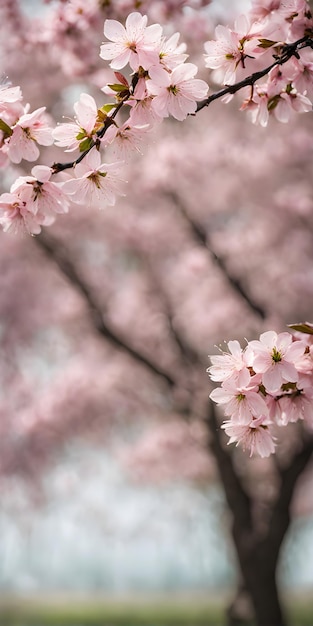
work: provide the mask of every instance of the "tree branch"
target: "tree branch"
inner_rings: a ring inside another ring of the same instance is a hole
[[[216,410],[213,402],[209,400],[206,421],[211,435],[211,439],[209,443],[211,449],[216,460],[221,480],[224,487],[227,502],[233,516],[233,531],[234,537],[242,537],[248,532],[252,532],[253,528],[252,511],[252,504],[251,499],[244,487],[234,466],[231,453],[225,449],[222,443],[222,432],[216,414]]]
[[[266,540],[271,546],[270,552],[273,559],[277,558],[280,547],[290,523],[290,508],[296,485],[301,474],[305,469],[312,458],[313,450],[313,436],[305,433],[303,437],[303,443],[300,449],[294,455],[287,466],[278,470],[280,475],[281,482],[279,492],[276,500],[273,505],[271,517],[269,523],[269,528]]]
[[[198,103],[196,113],[208,106],[215,100],[223,97],[228,94],[232,95],[244,88],[250,86],[252,87],[259,79],[267,75],[274,67],[285,64],[293,56],[298,56],[298,51],[306,47],[310,47],[313,48],[313,39],[309,36],[305,36],[291,44],[284,44],[281,56],[273,57],[276,59],[273,63],[262,70],[254,73],[233,85],[229,85],[219,91],[214,93],[204,100]]]
[[[120,337],[105,321],[100,307],[86,282],[78,273],[70,258],[61,244],[53,238],[42,232],[38,237],[34,238],[34,242],[45,252],[48,257],[54,261],[61,271],[68,279],[73,287],[83,296],[92,318],[94,326],[98,333],[115,347],[122,350],[128,354],[140,364],[145,366],[152,373],[164,379],[170,387],[175,386],[176,382],[174,378],[164,370],[154,363],[144,355],[130,345],[125,339]]]
[[[228,270],[225,262],[213,249],[208,235],[202,226],[192,220],[181,199],[176,192],[171,191],[166,193],[166,194],[175,204],[179,209],[191,228],[194,235],[198,241],[207,249],[216,265],[220,268],[231,287],[246,303],[254,314],[255,314],[263,320],[266,319],[267,315],[265,309],[255,302],[248,293],[242,284],[240,280],[231,275]]]

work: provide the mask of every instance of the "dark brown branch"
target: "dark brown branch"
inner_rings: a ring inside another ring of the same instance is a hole
[[[91,150],[94,146],[99,146],[100,140],[104,135],[106,131],[114,122],[114,120],[120,110],[124,105],[131,95],[131,91],[127,89],[127,92],[116,106],[112,114],[107,116],[102,128],[96,132],[97,139],[91,141],[89,148],[82,152],[78,158],[73,161],[65,163],[57,163],[53,164],[52,169],[54,174],[58,173],[67,169],[71,169],[83,160]],[[134,76],[133,85],[137,82]]]
[[[104,320],[104,316],[99,305],[87,284],[77,271],[73,263],[61,244],[51,237],[42,232],[39,236],[34,239],[35,243],[54,261],[64,275],[68,278],[70,282],[83,297],[88,306],[93,322],[95,328],[100,335],[111,343],[114,347],[122,350],[127,353],[140,364],[143,365],[153,374],[163,378],[171,387],[175,386],[176,382],[169,374],[129,344],[125,339],[121,337],[113,330],[109,326]]]
[[[195,237],[208,251],[213,260],[223,273],[229,284],[246,303],[254,314],[255,314],[262,319],[266,319],[266,313],[265,309],[255,302],[248,293],[242,284],[240,280],[231,275],[228,270],[225,262],[213,249],[210,243],[208,234],[200,224],[193,221],[185,207],[181,199],[176,192],[172,191],[166,193],[179,209],[190,226]]]
[[[275,559],[275,553],[277,558],[281,544],[290,524],[290,509],[291,503],[297,482],[300,476],[305,469],[312,458],[313,450],[313,436],[310,436],[305,433],[303,437],[303,444],[299,450],[295,453],[288,465],[279,471],[281,481],[280,488],[276,501],[273,505],[271,518],[269,524],[269,530],[265,541],[270,542],[272,558]]]
[[[178,350],[181,358],[184,363],[189,365],[199,363],[199,357],[197,353],[193,348],[181,334],[175,326],[173,319],[173,315],[171,303],[169,298],[163,287],[162,283],[154,269],[154,265],[146,255],[142,254],[145,268],[148,273],[149,271],[149,280],[157,294],[159,303],[160,303],[167,320],[170,335]]]
[[[285,64],[293,56],[298,56],[298,51],[306,47],[310,47],[313,48],[313,39],[309,36],[304,36],[304,37],[291,44],[284,44],[281,56],[275,58],[273,63],[262,70],[254,73],[233,85],[229,85],[219,91],[214,93],[204,100],[198,103],[196,113],[208,106],[215,100],[223,97],[228,94],[232,95],[244,88],[249,86],[252,87],[260,79],[267,75],[274,67]]]
[[[252,525],[251,500],[242,483],[234,466],[231,453],[225,449],[222,443],[223,434],[220,427],[216,414],[216,410],[213,402],[209,400],[206,421],[210,434],[210,440],[209,444],[212,452],[216,460],[220,476],[225,492],[227,502],[233,516],[233,534],[238,536],[252,531]]]
[[[253,87],[257,80],[267,75],[274,67],[285,64],[292,56],[298,56],[298,51],[306,47],[313,47],[313,39],[309,36],[305,36],[291,44],[284,44],[281,55],[276,57],[273,55],[275,59],[273,63],[262,70],[254,73],[233,85],[229,85],[211,95],[206,99],[197,103],[197,107],[196,111],[193,115],[209,105],[213,101],[219,99],[228,94],[233,94],[248,86]],[[114,120],[120,110],[125,104],[134,90],[138,81],[139,73],[134,73],[131,85],[115,107],[113,112],[107,116],[102,128],[96,133],[97,139],[91,141],[89,148],[82,152],[78,158],[73,161],[65,163],[53,163],[52,168],[54,174],[72,168],[83,160],[94,146],[99,147],[101,139],[110,125],[114,123]]]

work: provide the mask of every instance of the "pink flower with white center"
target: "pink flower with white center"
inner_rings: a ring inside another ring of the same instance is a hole
[[[298,381],[299,375],[296,365],[298,360],[302,358],[305,350],[305,344],[301,341],[292,341],[292,337],[290,333],[286,332],[278,334],[274,331],[268,331],[260,335],[260,341],[256,340],[248,342],[254,353],[253,368],[255,372],[262,374],[262,382],[267,392],[272,394],[280,390],[282,384],[289,383],[294,383]]]
[[[53,170],[46,166],[35,166],[31,172],[33,176],[19,177],[12,186],[10,192],[18,195],[22,201],[26,199],[27,205],[27,209],[35,215],[40,217],[40,224],[49,225],[54,222],[56,213],[60,214],[68,212],[69,202],[68,198],[62,189],[62,184],[50,181]]]
[[[227,342],[227,346],[230,353],[224,352],[220,355],[211,355],[210,358],[212,365],[207,370],[212,381],[217,382],[221,382],[231,378],[235,381],[238,386],[245,383],[247,379],[247,371],[249,375],[246,355],[246,351],[243,351],[238,341],[236,340]]]
[[[17,193],[5,193],[0,196],[0,223],[4,232],[11,232],[15,234],[26,233],[33,235],[41,233],[41,216],[35,215],[29,207],[26,193],[23,200]],[[31,193],[31,189],[29,189],[29,196]]]
[[[132,70],[137,71],[140,66],[147,71],[150,66],[158,63],[159,59],[158,49],[161,43],[162,31],[162,27],[158,24],[147,26],[147,16],[143,16],[138,12],[130,14],[127,18],[125,27],[118,21],[109,19],[104,22],[104,36],[113,43],[106,43],[101,46],[100,57],[105,60],[111,60],[110,66],[114,69],[118,70],[123,68],[129,63]]]
[[[104,208],[105,205],[113,206],[116,201],[116,195],[124,195],[120,189],[121,182],[125,182],[118,176],[123,163],[119,162],[110,164],[101,163],[101,158],[99,153],[94,147],[82,161],[75,166],[75,174],[76,178],[70,179],[62,184],[62,188],[65,193],[69,195],[72,201],[79,204],[83,204],[87,207],[91,207]]]
[[[216,388],[211,392],[210,397],[216,403],[225,405],[224,411],[226,415],[230,416],[235,423],[245,424],[250,424],[251,420],[256,417],[268,415],[268,408],[263,396],[259,392],[259,388],[260,376],[251,377],[247,369],[242,371],[241,384],[239,387],[232,378],[225,380],[221,388]]]
[[[41,107],[33,112],[22,115],[16,124],[12,127],[12,133],[5,141],[5,150],[10,159],[13,163],[20,163],[22,159],[29,161],[35,161],[39,156],[39,150],[37,144],[48,146],[53,143],[52,130],[46,121],[45,114],[46,107]]]
[[[260,33],[260,26],[254,23],[251,27],[246,17],[243,15],[236,20],[234,31],[222,25],[218,25],[215,30],[216,40],[212,40],[205,42],[204,46],[206,54],[204,56],[206,68],[223,70],[224,74],[222,83],[231,85],[235,83],[236,77],[236,71],[239,65],[244,68],[246,57],[256,53],[262,53],[262,50],[256,47],[256,40],[258,36],[262,36]]]
[[[171,73],[163,72],[161,76],[157,71],[155,76],[152,66],[150,72],[151,80],[147,80],[147,87],[150,94],[154,96],[152,103],[152,107],[159,117],[168,117],[170,113],[176,119],[181,121],[185,119],[187,115],[195,112],[197,107],[197,101],[205,98],[209,88],[206,82],[200,79],[193,78],[197,72],[197,68],[194,64],[188,63],[178,65]]]
[[[108,129],[103,137],[102,142],[106,145],[112,144],[114,154],[123,161],[124,161],[136,151],[142,154],[140,147],[144,139],[145,134],[150,127],[148,124],[138,126],[132,125],[131,121],[129,118],[120,128],[112,124]]]
[[[255,453],[260,455],[262,457],[266,457],[275,452],[275,446],[274,439],[268,427],[268,418],[264,416],[261,416],[256,419],[251,420],[250,424],[237,424],[230,420],[223,423],[222,427],[230,438],[228,444],[236,443],[237,447],[240,443],[244,450],[250,450],[250,457]]]
[[[55,141],[56,146],[61,147],[67,147],[66,153],[78,149],[81,142],[82,141],[87,138],[94,139],[96,138],[96,132],[99,127],[98,123],[98,109],[95,101],[93,97],[86,93],[82,93],[80,96],[79,101],[74,104],[74,110],[76,114],[75,121],[74,123],[64,123],[60,124],[52,131],[52,135]]]

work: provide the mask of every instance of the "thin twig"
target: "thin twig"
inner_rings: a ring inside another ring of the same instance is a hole
[[[281,56],[276,58],[274,62],[262,70],[261,70],[250,75],[244,79],[238,82],[233,85],[229,85],[215,93],[210,95],[208,98],[198,103],[196,113],[208,106],[215,100],[223,97],[228,94],[232,95],[244,88],[250,86],[252,87],[257,81],[267,75],[274,67],[285,64],[293,56],[298,56],[298,50],[307,47],[313,48],[313,38],[306,36],[293,43],[284,46],[284,50]]]

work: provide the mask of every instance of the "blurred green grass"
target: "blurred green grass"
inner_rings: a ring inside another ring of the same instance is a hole
[[[101,598],[97,596],[92,598],[60,596],[56,597],[32,596],[27,597],[7,596],[0,597],[0,626],[205,626],[221,626],[225,624],[225,609],[227,602],[226,596],[207,597],[203,596],[189,596],[150,598],[127,598],[120,601]],[[309,596],[287,599],[286,604],[290,626],[313,626],[313,603]]]

